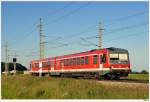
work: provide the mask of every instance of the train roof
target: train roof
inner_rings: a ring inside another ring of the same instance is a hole
[[[128,50],[120,48],[111,47],[106,49],[110,50],[108,51],[112,51],[115,52],[113,51],[118,52],[124,52],[122,53],[127,52],[128,54]]]

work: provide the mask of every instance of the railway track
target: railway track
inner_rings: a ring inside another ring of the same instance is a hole
[[[149,82],[149,80],[145,80],[131,79],[115,79],[117,80],[113,79],[109,80],[104,79],[100,80],[96,79],[93,77],[63,77],[66,78],[71,78],[80,79],[91,80],[95,80],[99,82],[108,82],[121,83],[139,83],[148,84]]]

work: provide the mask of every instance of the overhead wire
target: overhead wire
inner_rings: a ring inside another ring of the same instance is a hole
[[[70,2],[68,3],[62,7],[58,9],[54,10],[46,15],[44,16],[46,17],[42,17],[46,19],[48,16],[53,16],[63,11],[67,8],[71,6],[72,4],[73,6],[73,2]]]
[[[123,17],[118,18],[111,21],[113,23],[109,23],[104,26],[108,26],[112,25],[121,20],[121,21],[125,20],[130,19],[133,17],[139,16],[143,14],[146,14],[147,12],[148,11],[144,11],[140,12],[130,15]],[[89,26],[83,30],[77,33],[72,34],[67,37],[68,39],[69,37],[69,41],[72,37],[73,38],[77,36],[79,36],[83,34],[87,34],[85,33],[89,31],[94,29],[91,28],[94,28],[98,25],[96,24],[91,25],[93,26]],[[92,35],[92,37],[93,37],[93,36]]]
[[[140,12],[130,15],[123,17],[122,17],[112,20],[112,23],[107,24],[106,26],[110,26],[111,25],[116,24],[116,22],[124,20],[131,19],[131,18],[145,14],[147,14],[147,11],[143,11],[141,12]],[[80,32],[76,33],[73,34],[68,36],[67,38],[69,38],[69,40],[78,36],[82,36],[81,35],[86,33],[88,31],[93,30],[90,28],[93,28],[97,26],[97,24],[95,24],[93,25],[88,27],[84,30]],[[121,28],[115,30],[123,29],[122,30],[134,28],[134,25],[130,26],[127,28],[128,27],[125,28]],[[98,37],[96,36],[90,36],[92,37],[87,37],[87,39],[94,38]],[[141,25],[137,26],[137,27],[141,27],[139,26]],[[70,43],[69,41],[68,45]],[[145,23],[144,25],[146,25]],[[115,22],[114,23],[114,21],[115,21]]]
[[[144,32],[137,33],[133,33],[125,35],[119,36],[109,40],[103,41],[103,43],[107,43],[113,41],[117,41],[121,39],[125,39],[125,38],[133,36],[137,36],[144,33],[148,33],[148,31],[142,31]],[[97,45],[91,44],[83,44],[79,43],[79,45],[84,46],[95,46]],[[87,43],[87,40],[86,41]]]
[[[89,2],[85,4],[80,6],[77,8],[64,15],[60,16],[60,17],[53,20],[49,22],[44,24],[45,26],[51,24],[55,23],[61,20],[74,14],[85,7],[86,7],[91,3]]]
[[[146,22],[142,22],[142,23],[131,25],[123,27],[121,27],[119,28],[106,31],[106,32],[110,34],[114,34],[114,32],[118,32],[130,29],[137,28],[148,25],[150,23]],[[92,36],[86,37],[86,39],[97,38],[98,38],[98,35],[94,35],[96,36]],[[109,35],[107,34],[102,34],[105,35]]]

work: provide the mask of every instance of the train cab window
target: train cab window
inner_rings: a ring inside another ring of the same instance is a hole
[[[87,55],[85,58],[85,64],[88,64],[89,62],[89,57]]]
[[[81,64],[84,64],[84,57],[81,57]]]
[[[93,64],[97,64],[98,57],[99,56],[95,55],[93,57]]]
[[[77,65],[80,65],[80,57],[78,57],[77,60]]]

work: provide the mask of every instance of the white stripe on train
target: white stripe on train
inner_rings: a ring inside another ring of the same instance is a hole
[[[73,69],[65,70],[67,69],[63,70],[64,69],[60,70],[42,70],[42,73],[49,72],[61,72],[59,73],[66,72],[91,72],[94,71],[92,72],[99,71],[104,71],[117,70],[131,70],[128,68],[111,68],[113,69],[107,68],[93,68],[95,69],[92,68],[90,69]],[[33,70],[29,72],[33,73],[39,73],[39,70],[33,71]]]

